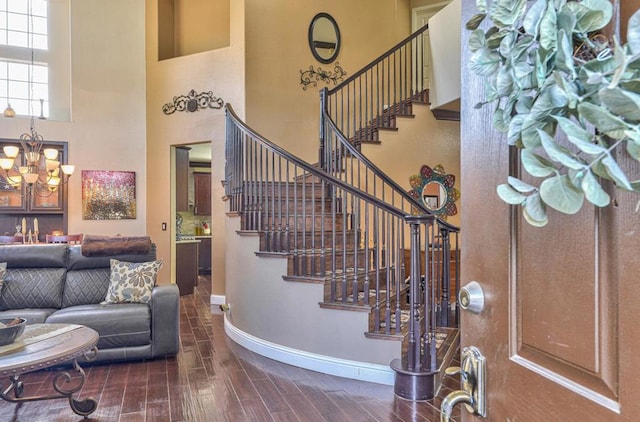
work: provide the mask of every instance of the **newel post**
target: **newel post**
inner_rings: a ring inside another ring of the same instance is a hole
[[[406,216],[405,221],[410,227],[411,260],[410,265],[410,315],[408,335],[408,344],[407,353],[399,359],[394,359],[390,365],[395,374],[394,393],[398,396],[408,400],[420,401],[434,398],[436,377],[438,373],[437,369],[424,364],[422,356],[423,340],[429,333],[421,329],[420,318],[421,313],[425,321],[425,327],[429,327],[433,324],[428,320],[431,316],[429,311],[430,307],[428,300],[421,304],[420,275],[420,248],[421,230],[427,226],[433,224],[433,216],[421,216]],[[425,350],[425,354],[429,352]]]

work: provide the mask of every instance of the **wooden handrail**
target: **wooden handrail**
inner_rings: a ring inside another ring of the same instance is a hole
[[[356,79],[363,74],[385,59],[391,55],[405,45],[428,30],[428,24],[425,25],[392,47],[355,73],[343,81],[335,87],[329,91],[329,95],[341,90],[345,86]]]

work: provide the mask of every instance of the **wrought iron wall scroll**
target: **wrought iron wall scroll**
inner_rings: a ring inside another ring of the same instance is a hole
[[[319,66],[316,71],[311,64],[307,70],[300,70],[300,81],[303,91],[307,89],[309,85],[316,86],[318,81],[322,81],[328,84],[332,82],[335,86],[341,81],[347,73],[343,70],[339,63],[336,62],[333,71],[324,70]]]
[[[194,90],[191,90],[187,95],[173,96],[173,103],[167,103],[162,106],[162,110],[164,114],[169,115],[177,111],[181,111],[194,112],[204,108],[221,109],[224,104],[224,100],[213,95],[212,91],[198,93]]]

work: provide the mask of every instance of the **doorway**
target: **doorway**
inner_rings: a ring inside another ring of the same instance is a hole
[[[175,272],[174,276],[182,295],[193,293],[193,289],[197,285],[199,276],[211,274],[212,251],[211,234],[212,219],[211,214],[212,203],[211,168],[212,146],[211,142],[203,142],[183,145],[175,145],[171,147],[173,168],[172,187],[172,220],[174,224],[174,246],[172,250]]]

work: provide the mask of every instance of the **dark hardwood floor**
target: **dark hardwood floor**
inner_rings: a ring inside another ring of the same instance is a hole
[[[135,362],[86,366],[87,381],[77,398],[94,397],[98,402],[98,408],[87,421],[153,422],[176,421],[326,421],[330,422],[349,421],[439,421],[439,407],[443,396],[458,387],[458,381],[448,378],[438,397],[429,402],[421,403],[407,401],[394,397],[393,387],[330,376],[283,364],[258,355],[239,346],[225,336],[223,325],[223,315],[209,305],[210,283],[208,278],[201,278],[195,294],[181,297],[181,351],[177,357],[145,362]],[[0,422],[11,421],[78,421],[83,419],[71,411],[65,399],[25,403],[18,405],[0,401]],[[39,371],[24,376],[25,395],[50,393],[52,380],[57,371]],[[459,420],[460,410],[456,409],[455,420]]]

